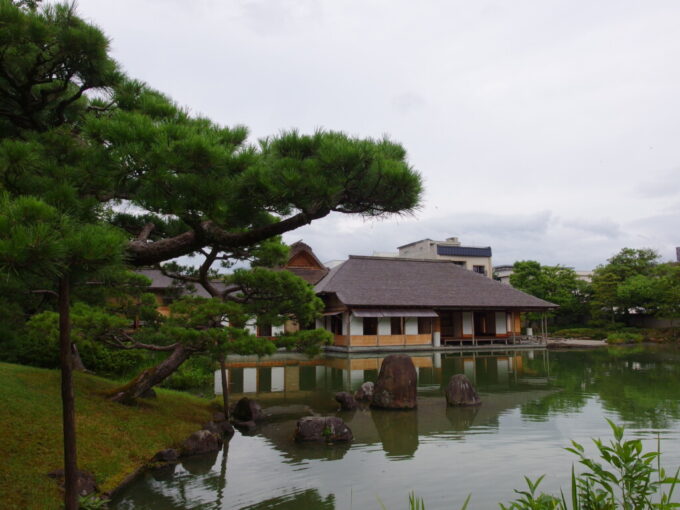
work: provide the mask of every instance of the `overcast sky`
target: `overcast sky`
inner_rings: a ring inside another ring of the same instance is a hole
[[[362,137],[388,136],[406,147],[411,165],[423,174],[426,188],[423,205],[415,217],[365,221],[336,214],[284,236],[287,242],[303,239],[325,260],[394,249],[413,240],[458,236],[465,245],[492,246],[495,265],[526,259],[590,270],[625,246],[656,248],[666,260],[675,259],[675,246],[680,244],[680,1],[566,1],[260,0],[78,0],[80,15],[100,26],[111,39],[113,54],[127,73],[168,94],[180,104],[223,125],[248,125],[253,140],[293,127],[307,133],[322,127]]]

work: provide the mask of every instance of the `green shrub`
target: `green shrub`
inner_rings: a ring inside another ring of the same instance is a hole
[[[608,336],[606,330],[595,328],[571,328],[569,329],[564,329],[556,331],[551,335],[560,338],[568,338],[591,339],[604,339]]]
[[[17,337],[7,343],[6,350],[8,360],[15,363],[43,368],[57,368],[59,365],[59,354],[58,337],[55,335],[44,334],[37,331],[32,331],[29,329],[21,338]]]
[[[182,391],[212,388],[214,370],[216,369],[214,361],[208,356],[196,356],[196,355],[183,363],[171,376],[161,383],[161,387]]]
[[[638,333],[620,332],[615,332],[607,335],[607,343],[615,345],[618,344],[639,343],[643,341],[644,337],[643,335]]]
[[[100,343],[89,341],[80,341],[77,344],[83,363],[87,369],[98,374],[103,375],[121,377],[125,377],[139,372],[148,365],[151,357],[148,352],[140,350],[123,350],[111,349]]]

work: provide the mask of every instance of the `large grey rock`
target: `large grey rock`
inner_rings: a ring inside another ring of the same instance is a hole
[[[339,392],[335,394],[335,399],[341,406],[341,410],[354,410],[357,408],[357,404],[354,398],[351,393],[345,392]]]
[[[233,427],[230,422],[226,421],[211,421],[203,424],[203,429],[208,430],[219,435],[226,437],[227,441],[233,436],[235,432]]]
[[[232,412],[232,416],[236,421],[245,422],[252,421],[256,422],[260,420],[264,417],[261,407],[258,402],[243,396],[236,404]]]
[[[337,417],[331,417],[313,416],[311,417],[304,417],[298,420],[294,436],[296,441],[340,442],[347,442],[352,440],[353,436],[352,432],[342,419]]]
[[[401,354],[388,355],[383,361],[378,378],[375,384],[371,406],[380,408],[393,409],[414,409],[417,405],[417,373],[412,360],[409,356]]]
[[[213,415],[212,421],[217,422],[221,422],[226,420],[227,419],[224,413],[225,412],[214,412]]]
[[[153,462],[168,462],[166,463],[178,462],[179,456],[179,452],[175,449],[168,449],[157,452],[151,460]]]
[[[205,429],[194,432],[184,442],[181,449],[182,456],[189,456],[202,454],[212,452],[219,451],[223,444],[223,440],[219,435]]]
[[[456,374],[451,377],[445,391],[446,400],[448,406],[476,406],[481,404],[481,400],[473,385],[464,374]]]
[[[362,384],[359,389],[355,392],[354,399],[357,401],[371,401],[373,397],[374,391],[374,382],[368,381]]]

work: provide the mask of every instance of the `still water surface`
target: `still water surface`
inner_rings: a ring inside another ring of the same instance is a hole
[[[178,509],[251,510],[318,509],[327,510],[406,509],[410,490],[425,498],[427,510],[457,510],[471,492],[470,509],[498,508],[497,503],[513,500],[513,489],[523,487],[523,475],[534,478],[546,473],[542,489],[553,492],[568,487],[573,456],[564,450],[572,438],[594,452],[590,437],[611,438],[605,417],[626,426],[628,437],[643,438],[646,447],[653,449],[660,435],[664,466],[675,469],[680,463],[680,350],[637,347],[565,352],[529,351],[412,355],[419,374],[417,411],[358,410],[353,412],[338,412],[333,396],[336,391],[356,389],[364,380],[376,380],[381,357],[326,357],[314,360],[267,358],[267,362],[233,362],[230,367],[230,384],[234,400],[242,395],[257,398],[270,417],[252,436],[237,434],[220,454],[190,458],[175,467],[144,475],[120,494],[112,506],[116,510],[171,510]],[[340,415],[355,433],[352,445],[299,445],[291,439],[297,418],[313,413]],[[442,392],[451,375],[464,372],[475,384],[484,403],[479,408],[447,409]]]

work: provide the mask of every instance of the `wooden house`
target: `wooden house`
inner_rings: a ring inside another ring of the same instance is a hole
[[[348,260],[334,267],[316,284],[315,289],[326,305],[324,316],[316,325],[333,332],[335,346],[350,350],[355,347],[437,347],[444,344],[453,343],[477,345],[482,342],[508,341],[520,333],[520,312],[545,312],[558,306],[463,268],[451,261],[414,259],[391,257],[350,256]]]

